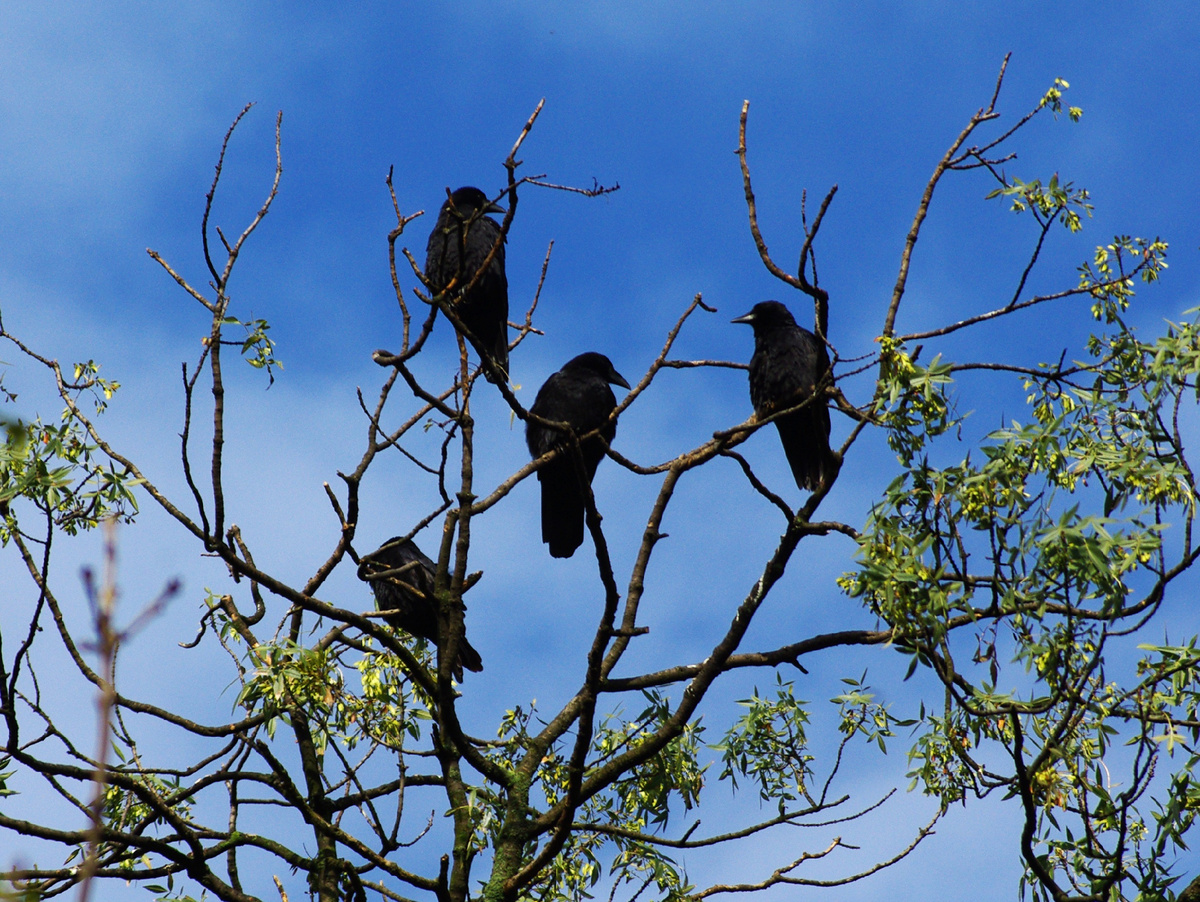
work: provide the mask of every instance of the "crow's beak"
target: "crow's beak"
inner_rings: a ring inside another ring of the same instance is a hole
[[[732,318],[731,323],[749,324],[753,325],[755,318],[755,314],[751,312],[733,319]]]
[[[625,378],[620,375],[614,368],[610,373],[607,380],[608,382],[622,387],[627,390],[631,390],[631,387]]]
[[[491,203],[485,208],[484,212],[489,213],[493,213],[506,214],[507,212],[506,208],[502,207],[495,203]]]

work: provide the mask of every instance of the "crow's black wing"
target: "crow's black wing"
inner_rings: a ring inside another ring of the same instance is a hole
[[[508,288],[505,267],[505,249],[499,224],[487,216],[467,224],[452,211],[444,207],[430,236],[427,249],[425,274],[437,291],[443,291],[456,277],[458,290],[466,287],[480,270],[499,239],[493,258],[468,294],[460,296],[455,311],[466,327],[477,339],[506,378],[508,371]],[[493,382],[500,377],[489,372]]]
[[[594,437],[580,445],[585,472],[581,475],[573,453],[563,453],[537,472],[541,488],[541,521],[543,542],[549,545],[551,556],[558,558],[571,557],[583,541],[588,487],[604,454],[604,445]],[[602,424],[616,406],[615,396],[605,379],[589,369],[567,367],[550,377],[539,392],[530,411],[544,419],[569,423],[579,435],[593,430]],[[560,431],[530,421],[527,427],[527,443],[532,456],[539,457],[558,446],[563,437]],[[609,443],[615,437],[616,425],[614,421],[602,431]]]
[[[750,390],[752,403],[759,417],[765,417],[813,398],[809,405],[774,421],[798,487],[814,491],[832,473],[834,464],[829,447],[830,420],[828,409],[821,398],[814,398],[815,386],[829,367],[828,355],[822,343],[811,333],[800,327],[789,324],[772,329],[757,342],[750,368]]]

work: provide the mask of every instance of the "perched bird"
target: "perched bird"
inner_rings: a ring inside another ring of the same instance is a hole
[[[410,540],[403,541],[395,536],[378,549],[362,557],[358,570],[359,578],[369,583],[374,594],[377,610],[396,610],[385,618],[391,626],[431,642],[436,646],[438,642],[438,604],[434,594],[436,565]],[[458,658],[454,666],[455,678],[461,682],[463,668],[475,672],[483,671],[481,656],[470,644],[464,635],[459,643]],[[404,572],[391,576],[383,576],[387,571],[399,569],[410,565]]]
[[[454,283],[452,294],[459,298],[454,309],[463,324],[478,340],[491,359],[491,366],[484,360],[484,374],[491,382],[503,382],[508,375],[508,288],[505,270],[505,251],[499,224],[484,213],[506,213],[505,209],[490,201],[482,191],[474,187],[462,187],[455,191],[442,206],[427,245],[425,275],[434,291],[443,292]],[[494,246],[496,251],[491,261],[467,294],[462,293],[482,267]]]
[[[835,473],[837,465],[829,445],[830,421],[829,412],[822,398],[814,394],[817,384],[831,368],[825,344],[812,333],[797,324],[786,306],[776,301],[764,301],[755,305],[750,312],[731,321],[751,325],[754,331],[755,349],[749,364],[749,384],[752,403],[758,417],[763,418],[811,399],[811,403],[774,421],[798,487],[814,491]]]
[[[616,420],[604,424],[617,405],[610,383],[629,389],[629,384],[614,368],[610,360],[601,353],[587,352],[574,358],[545,381],[529,411],[546,420],[569,423],[578,436],[604,425],[600,433],[604,441],[595,436],[581,443],[584,473],[580,473],[574,454],[568,450],[540,469],[542,541],[549,545],[552,557],[568,559],[583,542],[587,493],[599,463],[605,453],[605,443],[611,443],[616,433]],[[528,421],[526,428],[527,445],[533,457],[538,458],[559,446],[564,436],[561,431]]]

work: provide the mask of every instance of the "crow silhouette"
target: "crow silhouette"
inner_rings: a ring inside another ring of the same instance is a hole
[[[463,324],[475,337],[491,359],[483,361],[485,376],[492,382],[504,382],[508,373],[508,288],[505,270],[505,251],[499,224],[484,213],[506,213],[476,187],[462,187],[452,193],[442,206],[427,245],[425,275],[434,290],[440,293],[450,288],[452,297],[456,299],[454,310]],[[495,254],[469,292],[463,292],[480,271],[495,246]]]
[[[616,433],[616,420],[607,421],[617,404],[610,383],[629,389],[629,384],[614,368],[610,360],[601,353],[589,352],[574,358],[547,379],[539,391],[530,412],[544,419],[569,424],[578,436],[604,425],[599,437],[594,436],[580,443],[584,469],[581,474],[574,452],[565,451],[537,472],[541,487],[541,512],[542,540],[549,545],[551,556],[568,559],[583,542],[587,493],[600,461],[604,456],[606,443],[611,443]],[[537,458],[562,445],[564,436],[561,431],[528,421],[526,429],[527,444],[532,457]]]
[[[749,366],[749,384],[751,400],[757,416],[762,418],[809,401],[805,406],[774,421],[798,488],[814,491],[834,475],[837,465],[829,446],[830,416],[823,399],[815,394],[817,384],[831,368],[825,344],[811,332],[797,324],[787,307],[776,301],[764,301],[755,305],[750,312],[731,321],[751,325],[754,331],[755,347]]]

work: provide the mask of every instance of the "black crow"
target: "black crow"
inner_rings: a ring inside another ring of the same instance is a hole
[[[436,646],[438,642],[438,604],[434,594],[436,564],[422,552],[412,540],[402,541],[395,536],[378,549],[362,557],[358,570],[359,578],[369,583],[375,597],[377,610],[396,610],[385,618],[391,626],[431,642]],[[460,641],[454,669],[455,678],[461,682],[463,668],[475,672],[483,671],[481,656],[469,643],[464,635]],[[404,572],[391,576],[380,576],[386,572],[407,567]]]
[[[831,368],[825,344],[811,332],[797,325],[787,307],[776,301],[764,301],[755,305],[750,312],[731,321],[751,325],[754,331],[755,349],[749,365],[749,383],[751,399],[756,414],[760,419],[810,400],[806,406],[774,421],[798,487],[814,491],[835,474],[836,463],[829,446],[830,421],[829,412],[822,397],[813,395],[817,384]]]
[[[580,474],[574,453],[567,450],[537,472],[541,485],[541,509],[542,541],[549,544],[551,556],[568,559],[583,542],[587,491],[605,451],[605,443],[611,443],[616,433],[616,420],[605,423],[617,404],[609,383],[629,389],[629,385],[604,354],[590,352],[575,357],[547,379],[539,391],[529,412],[547,420],[569,423],[578,436],[604,425],[600,433],[604,440],[594,436],[581,444],[584,472]],[[561,445],[563,432],[528,421],[526,428],[527,446],[535,459]]]
[[[427,245],[425,275],[435,292],[445,291],[454,281],[453,295],[459,297],[454,308],[460,320],[474,335],[491,358],[491,366],[484,360],[484,375],[493,383],[506,380],[508,372],[508,289],[505,268],[505,252],[503,240],[495,247],[501,235],[499,223],[483,214],[507,212],[489,199],[476,187],[462,187],[455,191],[442,206]],[[468,295],[460,294],[482,267],[494,246],[496,253]]]

